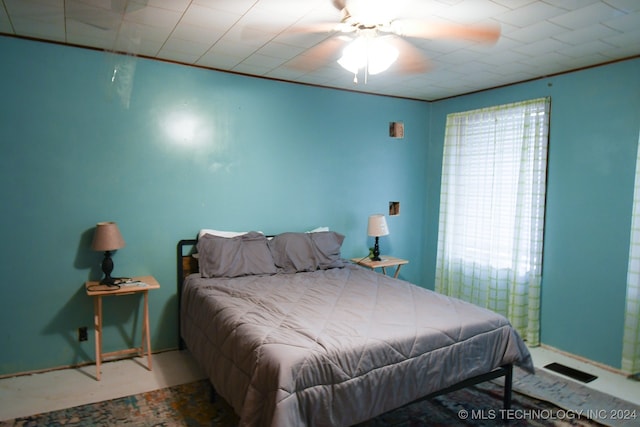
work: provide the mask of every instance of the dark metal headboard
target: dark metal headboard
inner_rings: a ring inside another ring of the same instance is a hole
[[[177,280],[180,287],[184,279],[190,274],[198,271],[198,259],[193,257],[193,249],[197,243],[197,239],[185,239],[179,241],[177,247],[177,274],[178,272]],[[188,253],[185,255],[185,247],[189,249]]]
[[[178,346],[180,350],[184,349],[185,345],[181,337],[181,333],[180,314],[181,306],[182,286],[185,278],[190,274],[198,271],[198,260],[192,256],[193,252],[193,249],[197,243],[197,239],[185,239],[179,241],[177,247],[177,288],[178,310]],[[188,249],[187,253],[185,255],[185,249]]]

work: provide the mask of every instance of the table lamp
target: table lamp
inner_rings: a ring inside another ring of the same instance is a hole
[[[382,214],[375,214],[369,216],[368,223],[368,235],[374,237],[375,237],[375,243],[373,251],[373,261],[380,261],[379,240],[379,236],[384,236],[389,234],[385,216]]]
[[[111,276],[114,266],[111,256],[111,252],[126,246],[124,240],[115,222],[100,222],[96,224],[96,228],[91,246],[94,251],[104,251],[104,258],[102,264],[102,270],[104,274],[104,278],[99,282],[102,284],[111,286],[115,286],[115,280]]]

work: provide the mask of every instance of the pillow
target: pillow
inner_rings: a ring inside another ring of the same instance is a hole
[[[205,234],[198,240],[197,247],[199,255],[199,265],[200,275],[205,278],[216,277],[233,277],[263,274],[275,274],[277,269],[267,244],[266,236],[257,232],[249,232],[233,237],[222,237],[209,234]]]
[[[323,232],[329,231],[329,227],[323,226],[321,227],[314,228],[313,230],[306,231],[308,232],[306,233],[310,233]]]
[[[212,229],[201,229],[198,234],[198,238],[200,238],[206,234],[208,234],[221,237],[230,238],[235,237],[249,233],[247,232],[223,231]]]
[[[298,233],[288,232],[274,236],[268,243],[274,262],[277,267],[281,268],[284,273],[290,273],[310,271],[315,271],[317,267],[313,245],[308,233]]]
[[[223,231],[212,229],[201,229],[198,234],[198,239],[207,234],[221,237],[230,238],[235,237],[249,233],[247,232]],[[196,251],[192,256],[197,259],[199,258],[199,255]],[[262,233],[263,232],[257,232]]]
[[[332,232],[296,233],[290,232],[280,234],[274,237],[268,243],[275,265],[285,273],[290,273],[312,271],[319,269],[323,269],[343,267],[344,263],[340,257],[340,248],[345,236]]]
[[[344,267],[345,263],[341,257],[341,246],[344,240],[344,236],[335,232],[330,232],[316,232],[309,234],[316,248],[316,257],[319,269],[339,268]]]

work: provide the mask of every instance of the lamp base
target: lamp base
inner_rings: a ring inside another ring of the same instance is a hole
[[[370,259],[373,261],[381,261],[379,247],[379,237],[376,236],[375,238],[375,242],[373,250],[373,258]]]
[[[102,264],[102,270],[104,274],[104,278],[100,280],[100,284],[110,286],[119,286],[115,283],[115,279],[111,277],[111,272],[113,271],[114,265],[112,260],[110,251],[105,251],[104,256],[105,254]]]
[[[120,285],[116,284],[116,279],[115,279],[111,277],[103,277],[105,278],[101,279],[99,283],[102,285],[111,286],[118,286]]]

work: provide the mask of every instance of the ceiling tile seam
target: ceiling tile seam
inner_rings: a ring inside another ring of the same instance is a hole
[[[183,10],[181,15],[172,29],[165,39],[156,51],[154,56],[158,56],[168,41],[176,30],[177,27],[183,19],[189,8],[193,3],[193,1],[190,1],[189,5]]]
[[[583,43],[578,43],[578,44],[567,41],[562,40],[558,37],[563,35],[564,34],[560,34],[558,35],[553,35],[549,37],[549,38],[567,45],[567,46],[571,47],[575,47],[580,45]],[[602,37],[597,40],[608,45],[615,48],[620,47],[615,45],[614,45],[605,41],[606,40]],[[611,28],[613,30],[618,34],[616,36],[622,35],[625,33],[624,32]],[[611,35],[607,37],[613,37],[615,36]],[[605,24],[600,24],[603,25]]]
[[[257,6],[259,0],[255,0],[251,6],[231,25],[226,30],[216,41],[211,44],[211,45],[194,63],[200,62],[204,57],[208,55],[211,51],[218,43],[252,10]],[[234,71],[235,66],[229,70]],[[256,52],[255,49],[252,54]],[[207,7],[204,4],[203,7]],[[216,10],[213,7],[212,10]]]
[[[624,15],[628,15],[632,13],[631,11],[626,10],[622,9],[618,6],[616,4],[612,4],[612,2],[607,0],[603,0],[603,2],[613,9],[615,9],[616,10]]]
[[[65,43],[70,43],[67,27],[67,0],[63,0],[63,21],[64,37]]]
[[[17,34],[15,27],[12,20],[12,15],[10,15],[7,6],[3,0],[0,0],[1,1],[2,1],[2,5],[6,15],[13,34]]]

